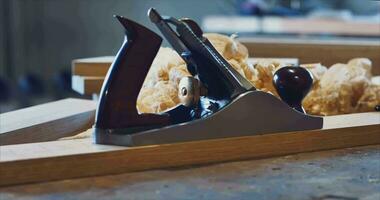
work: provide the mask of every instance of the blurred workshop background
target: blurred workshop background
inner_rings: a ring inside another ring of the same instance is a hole
[[[277,37],[328,38],[341,37],[351,39],[373,39],[377,43],[380,36],[380,2],[367,0],[112,0],[106,1],[100,0],[0,0],[0,113],[20,108],[63,98],[80,96],[71,90],[71,60],[78,58],[112,55],[116,53],[123,39],[122,30],[120,26],[112,16],[116,14],[123,15],[156,30],[145,15],[149,7],[155,7],[163,14],[178,17],[189,17],[201,24],[205,32],[235,33],[247,37]]]

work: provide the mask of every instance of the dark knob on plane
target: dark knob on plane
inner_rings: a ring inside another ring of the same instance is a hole
[[[308,70],[301,67],[291,66],[281,68],[275,72],[273,79],[273,83],[276,89],[282,100],[288,104],[291,107],[295,109],[300,112],[305,113],[305,112],[302,106],[302,100],[308,93],[312,87],[313,83],[313,79],[311,74]]]

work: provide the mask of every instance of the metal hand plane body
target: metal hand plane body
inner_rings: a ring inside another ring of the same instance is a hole
[[[162,41],[160,36],[148,29],[128,19],[118,16],[116,17],[124,27],[126,34],[125,40],[108,72],[101,91],[94,128],[94,137],[95,143],[129,146],[160,144],[253,135],[260,134],[317,129],[322,128],[323,122],[322,118],[307,115],[298,109],[292,107],[270,94],[255,89],[252,84],[241,75],[223,58],[203,35],[202,31],[196,23],[189,19],[177,19],[170,17],[163,17],[151,8],[148,13],[149,18],[158,28],[177,53],[183,58],[192,77],[184,77],[179,83],[179,94],[182,104],[162,113],[156,114],[139,114],[136,108],[137,97],[154,58],[157,53]],[[294,79],[279,83],[282,87],[286,83],[294,83]],[[300,84],[304,82],[295,81]]]

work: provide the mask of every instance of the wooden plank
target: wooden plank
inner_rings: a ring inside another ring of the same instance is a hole
[[[99,94],[103,83],[104,82],[104,78],[100,77],[94,77],[76,76],[72,76],[72,89],[82,95],[86,95]],[[380,76],[375,76],[371,78],[374,85],[375,84],[380,85]],[[297,59],[287,59],[289,60],[285,63],[292,65],[291,64],[297,65],[298,61]],[[254,62],[252,61],[252,63],[256,63]]]
[[[108,69],[113,61],[114,60],[114,56],[104,56],[100,57],[76,59],[72,61],[72,75],[87,76],[97,76],[104,77],[107,73]]]
[[[380,40],[344,40],[340,39],[332,40],[310,39],[294,39],[272,38],[238,38],[248,49],[250,54],[259,57],[297,57],[300,63],[321,63],[328,67],[336,63],[345,63],[352,58],[361,57],[369,58],[373,64],[372,72],[376,75],[380,75],[380,58],[379,54],[380,50]]]
[[[254,58],[248,58],[248,63],[252,64],[253,65],[260,61],[271,60],[273,60],[282,63],[286,65],[298,65],[299,63],[299,59],[297,58],[290,58],[292,57],[287,58],[283,58],[269,57],[264,58],[262,57],[256,57]]]
[[[343,200],[366,199],[378,200],[379,192],[378,181],[380,161],[379,157],[380,145],[372,145],[359,147],[318,152],[305,153],[294,155],[255,160],[216,164],[206,166],[163,170],[154,170],[135,173],[127,173],[109,176],[102,176],[34,184],[17,185],[12,187],[0,187],[0,196],[5,200],[52,200],[58,196],[64,199],[135,199],[183,199],[185,195],[187,200],[198,200],[203,199],[214,200],[230,198],[239,200],[244,199],[296,199]]]
[[[24,143],[40,142],[54,140],[63,137],[74,135],[87,129],[93,126],[96,107],[96,102],[88,100],[74,99],[70,98],[62,100],[31,107],[1,114],[0,115],[0,145],[4,145]]]
[[[112,63],[114,59],[114,56],[104,56],[100,57],[96,57],[88,58],[77,59],[72,61],[72,76],[98,77],[105,77],[109,68]],[[293,57],[285,58],[270,58],[273,59],[278,60],[278,61],[292,64],[297,63],[298,65],[298,59]],[[263,58],[258,58],[254,57],[256,58],[249,58],[248,62],[254,63],[260,60],[265,59]]]
[[[303,35],[307,34],[328,35],[362,36],[376,37],[380,36],[379,22],[372,17],[368,17],[365,21],[363,18],[359,19],[343,20],[336,19],[334,20],[328,19],[300,17],[280,17],[268,16],[264,17],[248,16],[206,16],[202,25],[205,32],[237,33],[249,33],[290,34],[296,34]]]
[[[72,89],[80,94],[85,95],[99,94],[104,80],[105,75],[107,71],[113,60],[113,56],[107,56],[103,57],[99,57],[89,58],[74,60],[73,63],[74,63],[72,79]],[[291,65],[298,65],[298,58],[269,58],[277,61],[285,63]],[[249,58],[248,61],[253,64],[264,59],[269,59],[267,58]],[[99,65],[99,63],[108,63],[108,64]],[[85,61],[86,65],[81,65]],[[90,76],[95,75],[97,76]],[[75,74],[81,74],[79,75]]]
[[[79,76],[75,75],[73,76],[72,77],[72,89],[80,94],[85,95],[99,94],[103,83],[104,81],[104,77],[95,77]]]
[[[288,34],[323,34],[354,36],[366,36],[379,37],[380,35],[379,22],[371,19],[363,20],[352,21],[346,20],[335,20],[308,18],[303,17],[295,18],[273,17],[264,17],[262,21],[263,32],[267,33]]]
[[[328,67],[336,63],[345,63],[349,60],[356,57],[365,57],[370,59],[373,63],[373,73],[376,75],[380,75],[380,56],[378,56],[380,51],[380,40],[376,39],[322,39],[278,38],[274,37],[266,38],[261,37],[259,38],[238,38],[242,43],[247,46],[250,55],[260,58],[271,58],[275,57],[282,58],[298,58],[300,64],[311,63],[321,63]],[[114,58],[113,56],[106,56],[102,57],[88,58],[73,60],[72,65],[72,75],[89,76],[105,77],[108,69]]]
[[[92,144],[89,139],[83,139],[5,146],[1,147],[0,156],[0,186],[64,179],[129,172],[169,167],[212,163],[248,159],[261,158],[305,152],[325,150],[367,145],[380,144],[380,112],[344,115],[331,117],[325,117],[325,125],[323,129],[319,130],[280,133],[252,136],[199,141],[161,145],[155,145],[139,147],[123,147]]]

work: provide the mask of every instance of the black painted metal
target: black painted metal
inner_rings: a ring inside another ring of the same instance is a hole
[[[161,37],[148,29],[132,21],[120,16],[116,16],[125,29],[126,38],[108,72],[100,94],[99,104],[97,110],[95,125],[96,128],[110,129],[147,126],[152,125],[161,126],[169,124],[170,120],[168,115],[148,114],[139,114],[136,107],[137,97],[145,79],[147,73],[160,46],[162,41]]]
[[[96,143],[132,146],[169,143],[218,138],[262,134],[277,132],[319,129],[323,127],[323,118],[310,116],[293,109],[277,98],[267,93],[255,90],[252,84],[231,67],[202,34],[201,30],[195,22],[189,19],[178,20],[170,17],[162,17],[152,8],[148,13],[151,19],[163,33],[163,34],[187,63],[190,71],[206,85],[208,93],[200,99],[199,103],[190,108],[180,105],[164,113],[158,114],[139,114],[136,108],[137,97],[154,58],[158,51],[162,40],[158,35],[144,27],[128,19],[118,16],[116,17],[124,27],[126,32],[126,38],[113,63],[107,75],[101,91],[94,129],[94,139]],[[282,91],[289,92],[297,96],[296,100],[302,99],[308,85],[301,85],[308,83],[304,72],[297,69],[293,74],[286,71],[282,74],[277,74],[277,78],[285,78],[285,83],[277,82]],[[289,97],[290,101],[294,107],[296,101]],[[293,80],[296,76],[300,76],[302,80]],[[176,27],[175,32],[168,23]]]
[[[302,113],[306,113],[302,106],[302,100],[308,93],[312,87],[313,83],[313,79],[311,74],[306,68],[291,66],[281,68],[275,72],[273,79],[273,83],[276,89],[282,100],[288,104],[291,107]]]
[[[124,130],[109,130],[95,129],[94,134],[95,143],[129,146],[137,146],[159,144],[182,142],[200,140],[224,138],[265,134],[285,132],[320,129],[323,127],[323,118],[315,116],[306,115],[293,109],[279,99],[268,93],[260,91],[249,91],[242,94],[235,99],[227,106],[216,113],[205,118],[190,121],[182,124],[150,129],[127,135],[123,134]]]
[[[193,75],[196,73],[202,83],[207,88],[208,92],[207,97],[217,100],[227,100],[229,101],[241,94],[250,90],[255,90],[254,86],[234,69],[216,50],[208,40],[202,36],[202,32],[199,26],[193,20],[187,19],[182,19],[178,20],[172,17],[163,17],[154,9],[152,8],[147,12],[152,22],[157,26],[164,36],[177,52],[185,61],[189,67],[189,71],[192,71]],[[170,26],[171,25],[175,26],[175,30]]]

